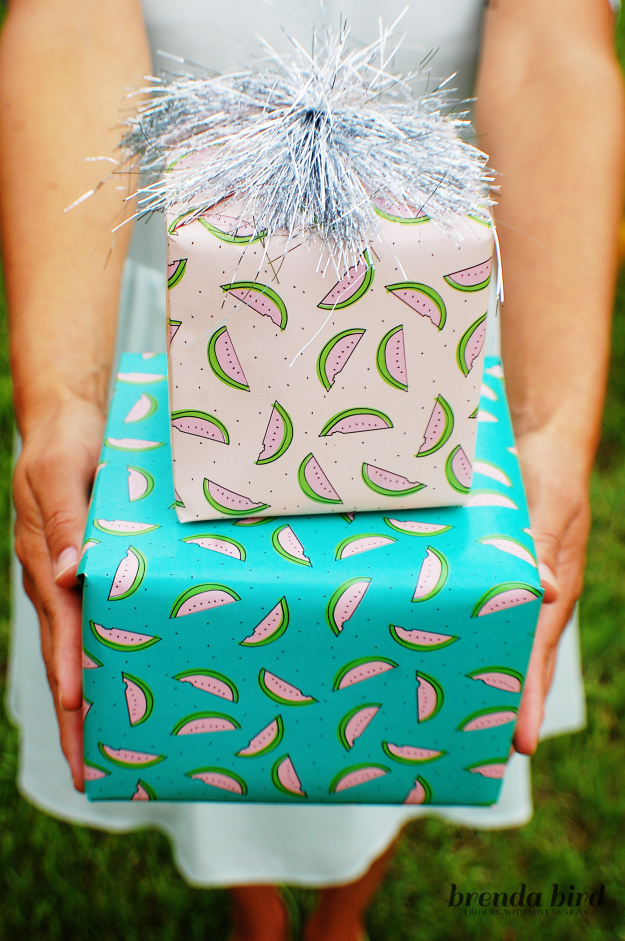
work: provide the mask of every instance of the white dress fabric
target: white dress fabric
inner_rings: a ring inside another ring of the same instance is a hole
[[[409,820],[429,813],[459,824],[486,829],[521,826],[532,817],[530,759],[516,754],[510,760],[499,802],[492,807],[299,806],[216,803],[91,803],[73,789],[69,771],[61,752],[54,711],[41,655],[36,615],[21,586],[21,575],[17,561],[14,568],[12,651],[7,709],[22,733],[18,783],[23,796],[44,811],[64,820],[117,833],[152,825],[171,836],[176,864],[190,884],[208,886],[286,882],[313,887],[349,882],[361,876]],[[378,11],[383,8],[386,26],[403,10],[404,0],[385,0],[383,7],[370,0],[325,0],[325,17],[315,0],[230,0],[220,5],[212,0],[143,0],[151,46],[222,71],[244,65],[258,49],[254,34],[259,34],[282,53],[289,48],[281,27],[309,46],[312,26],[337,25],[343,15],[356,39],[367,42],[378,36]],[[400,27],[407,36],[395,67],[405,71],[414,67],[431,49],[438,49],[432,71],[439,79],[457,71],[456,83],[464,95],[469,93],[477,55],[483,0],[414,0]],[[165,332],[165,237],[162,219],[154,217],[150,223],[137,225],[124,276],[118,351],[163,351]],[[585,704],[580,664],[578,625],[574,617],[562,638],[541,737],[577,731],[585,726]],[[491,332],[489,352],[498,352],[497,328]]]

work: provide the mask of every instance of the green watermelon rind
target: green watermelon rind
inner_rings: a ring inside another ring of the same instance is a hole
[[[485,541],[495,539],[502,539],[507,542],[510,542],[515,544],[524,550],[533,558],[534,562],[537,567],[538,563],[535,554],[522,542],[508,535],[499,533],[500,534],[493,534],[487,535],[476,540],[479,544],[489,544]]]
[[[284,787],[278,777],[278,771],[280,764],[287,758],[291,756],[287,753],[278,758],[273,764],[271,770],[271,779],[276,789],[287,796],[302,799],[306,799],[307,797],[306,793],[298,794]]]
[[[475,331],[486,319],[488,313],[486,313],[472,323],[468,328],[459,341],[456,352],[456,358],[458,366],[464,376],[468,376],[471,370],[466,363],[466,348]]]
[[[246,514],[236,510],[231,509],[222,505],[215,500],[210,493],[208,486],[209,481],[205,477],[203,484],[203,490],[205,498],[215,510],[225,515],[232,516],[244,517],[247,515],[255,515],[269,508],[269,505],[265,504],[261,504],[254,506],[253,510]]]
[[[167,232],[171,235],[175,233],[176,229],[181,221],[183,219],[197,210],[191,209],[182,213],[174,219],[174,221],[168,226]],[[186,154],[183,154],[170,163],[167,168],[168,172],[174,168],[176,164],[186,156]]]
[[[518,715],[518,707],[509,705],[500,705],[483,708],[475,711],[464,718],[459,724],[455,730],[460,732],[463,731],[465,726],[475,719],[484,716],[494,714],[501,712],[513,712]],[[482,761],[478,764],[483,764],[487,762]]]
[[[145,493],[141,496],[132,501],[128,501],[135,503],[146,498],[152,493],[155,485],[155,481],[153,475],[148,471],[146,469],[131,465],[127,465],[127,470],[133,470],[139,473],[145,477],[147,482],[147,487]]]
[[[233,681],[226,676],[216,671],[198,668],[199,669],[190,669],[174,675],[172,679],[180,681],[184,680],[186,677],[198,675],[209,676],[222,682],[229,687],[233,695],[233,702],[237,703],[239,699],[239,694],[236,686]]]
[[[414,456],[420,458],[432,455],[445,445],[449,439],[454,429],[454,416],[452,408],[442,395],[436,395],[435,402],[441,406],[445,416],[445,426],[442,435],[439,439],[432,447],[425,451],[420,451]]]
[[[266,523],[273,522],[278,518],[276,517],[267,516],[259,519],[255,519],[254,522],[248,522],[248,517],[243,517],[239,520],[233,521],[233,525],[246,526],[253,526],[262,525]]]
[[[432,685],[436,691],[437,699],[437,703],[433,712],[426,718],[422,720],[418,718],[418,710],[417,713],[417,720],[419,724],[429,721],[437,716],[443,705],[445,696],[444,695],[444,691],[439,681],[433,677],[417,669],[416,674],[417,681],[423,679]]]
[[[365,484],[372,490],[382,496],[400,498],[408,496],[418,492],[426,486],[424,483],[418,482],[415,486],[399,491],[387,489],[373,482],[368,475],[366,470],[367,462],[363,462],[361,473],[362,478]]]
[[[384,517],[384,520],[387,526],[403,535],[414,536],[421,538],[429,537],[433,538],[443,534],[454,528],[450,525],[442,525],[438,531],[432,532],[416,532],[408,531],[394,525],[388,517]]]
[[[208,538],[213,538],[223,542],[225,542],[237,548],[240,553],[240,561],[246,561],[246,551],[243,545],[232,537],[229,537],[222,534],[210,533],[201,533],[190,536],[181,538],[180,541],[187,544],[197,544],[197,539]]]
[[[268,637],[261,641],[249,642],[244,640],[239,643],[240,646],[251,647],[262,647],[279,639],[284,634],[288,627],[290,619],[290,614],[286,597],[282,597],[279,601],[282,613],[282,618],[279,627]]]
[[[260,757],[269,753],[279,746],[283,739],[284,735],[284,723],[281,716],[277,714],[272,721],[275,721],[277,725],[277,734],[275,739],[258,751],[250,755],[244,755],[239,751],[235,753],[236,757],[247,759]]]
[[[396,333],[403,329],[403,323],[388,331],[379,343],[376,356],[376,363],[379,374],[383,380],[393,387],[403,391],[408,391],[408,384],[400,382],[391,375],[386,364],[386,349],[389,341]]]
[[[425,793],[425,797],[421,805],[431,804],[433,797],[433,792],[431,787],[429,783],[426,779],[419,775],[417,775],[414,786],[416,787],[417,783],[420,783],[423,788]]]
[[[223,591],[230,595],[236,601],[241,601],[240,596],[232,589],[224,585],[216,583],[206,583],[197,585],[191,587],[179,595],[173,604],[170,615],[170,619],[176,617],[179,610],[186,601],[196,595],[207,591],[218,590]],[[196,612],[199,613],[206,613],[204,612]]]
[[[481,767],[485,765],[499,764],[506,765],[509,759],[507,758],[496,757],[498,758],[492,758],[482,759],[464,767],[463,770],[470,772],[472,771],[472,769]]]
[[[369,291],[374,279],[375,269],[366,250],[363,255],[364,260],[367,262],[368,266],[360,286],[354,294],[342,301],[336,304],[325,304],[322,302],[317,305],[318,309],[330,311],[336,311],[341,310],[355,303],[359,300]]]
[[[155,791],[147,782],[142,779],[138,779],[137,785],[142,787],[146,792],[148,796],[148,801],[154,801],[159,800]]]
[[[271,539],[272,545],[276,552],[286,560],[293,563],[310,567],[312,564],[309,559],[300,559],[292,555],[283,548],[279,542],[278,538],[280,533],[286,529],[291,528],[289,524],[285,524],[275,529],[272,534]]]
[[[172,735],[178,735],[181,728],[188,723],[194,720],[216,718],[226,720],[234,725],[237,730],[242,728],[235,718],[224,713],[213,711],[202,711],[190,714],[179,720],[174,727],[171,732]]]
[[[93,524],[95,528],[107,535],[122,536],[127,538],[134,537],[146,534],[160,528],[160,524],[145,525],[145,528],[139,531],[131,532],[126,532],[113,530],[103,527],[97,519],[93,519]]]
[[[385,286],[387,292],[392,293],[400,289],[409,290],[413,290],[423,294],[430,298],[439,310],[441,316],[440,323],[437,328],[439,332],[444,328],[447,317],[447,311],[445,303],[440,294],[433,288],[421,283],[409,281],[404,281]]]
[[[131,769],[143,769],[154,766],[167,758],[165,755],[160,755],[148,762],[141,763],[127,762],[111,757],[104,751],[105,743],[101,742],[98,742],[98,747],[101,753],[106,760],[119,767]]]
[[[364,762],[341,769],[332,779],[329,785],[329,793],[331,794],[336,792],[336,788],[342,779],[353,772],[370,768],[375,768],[381,770],[386,774],[391,773],[391,768],[376,762]],[[373,783],[371,782],[362,782],[365,783]]]
[[[195,418],[205,420],[211,424],[215,425],[220,430],[224,437],[224,444],[228,445],[230,443],[229,434],[225,425],[216,417],[200,410],[187,409],[185,410],[178,410],[171,412],[170,419],[172,422],[180,418]]]
[[[492,270],[485,280],[474,285],[467,286],[465,285],[461,285],[454,281],[450,274],[443,277],[447,284],[454,289],[466,293],[474,293],[485,289],[490,283],[492,275]]]
[[[340,631],[334,619],[334,614],[338,600],[347,589],[358,583],[363,582],[371,583],[371,577],[360,577],[356,576],[344,582],[336,588],[330,597],[326,606],[326,613],[325,611],[326,622],[335,635],[339,637]]]
[[[285,409],[281,406],[279,402],[275,401],[272,406],[278,411],[284,425],[284,436],[279,448],[273,456],[264,459],[258,458],[255,462],[256,465],[265,465],[273,462],[282,457],[292,443],[293,437],[293,422]]]
[[[146,699],[146,711],[142,718],[135,722],[130,722],[133,728],[143,723],[151,716],[154,706],[154,696],[150,688],[146,682],[133,675],[126,672],[122,672],[122,678],[130,680],[140,688]]]
[[[112,772],[84,758],[84,765],[88,767],[96,770],[101,772],[106,775],[109,776]]]
[[[318,378],[323,386],[328,392],[332,387],[333,383],[329,381],[326,372],[326,365],[328,357],[338,342],[347,336],[358,333],[362,336],[367,331],[363,328],[354,327],[343,331],[332,337],[323,347],[318,357],[316,369]]]
[[[405,218],[388,213],[377,205],[373,205],[374,212],[380,217],[392,222],[407,225],[417,225],[426,223],[430,221],[430,217],[426,215],[410,218]]]
[[[301,707],[311,705],[319,701],[313,697],[307,697],[305,701],[297,702],[284,699],[270,690],[266,685],[264,677],[266,670],[265,668],[261,668],[258,678],[259,684],[263,692],[271,699],[279,705],[290,707]]]
[[[298,481],[301,489],[306,496],[316,502],[328,505],[336,505],[343,502],[340,498],[336,499],[332,498],[322,497],[313,490],[306,479],[305,474],[306,467],[310,459],[314,458],[314,455],[311,451],[302,461],[298,470]]]
[[[248,791],[247,785],[243,779],[238,774],[232,770],[213,766],[197,768],[185,773],[187,777],[191,778],[195,775],[203,773],[212,773],[221,775],[232,778],[240,785],[242,792],[240,795],[232,795],[236,797],[243,797],[247,795]]]
[[[482,595],[475,605],[471,614],[471,618],[477,617],[482,607],[499,594],[512,590],[526,590],[534,595],[536,599],[540,599],[542,594],[541,589],[536,588],[526,583],[516,582],[505,582],[494,586]]]
[[[280,297],[277,292],[267,285],[260,284],[260,282],[250,281],[243,281],[222,285],[221,286],[223,293],[228,293],[235,289],[238,290],[244,289],[248,291],[260,294],[265,296],[275,304],[280,313],[281,323],[279,328],[282,332],[286,327],[288,320],[288,315],[285,303]]]
[[[150,408],[146,414],[139,419],[135,419],[127,424],[137,424],[142,421],[144,421],[151,417],[156,411],[158,408],[158,401],[153,395],[149,393],[144,391],[142,394],[149,399],[150,403]]]
[[[378,709],[382,707],[382,703],[376,703],[368,702],[364,703],[358,704],[347,712],[340,721],[337,729],[337,733],[339,740],[345,749],[350,751],[353,746],[350,746],[346,738],[345,730],[348,724],[353,717],[363,709],[377,707]]]
[[[339,692],[339,687],[342,680],[349,672],[359,666],[364,665],[373,661],[387,663],[392,668],[396,668],[400,665],[389,657],[375,655],[358,658],[351,661],[343,666],[334,677],[332,689]],[[360,581],[363,579],[357,579]]]
[[[335,561],[339,561],[342,560],[342,553],[347,546],[360,540],[373,537],[379,537],[394,543],[398,541],[395,538],[378,533],[361,533],[344,538],[337,546],[335,552]]]
[[[427,550],[431,551],[438,558],[441,563],[441,573],[437,582],[433,589],[425,595],[419,598],[412,598],[412,603],[420,603],[430,600],[439,593],[445,584],[449,575],[449,563],[445,555],[441,552],[433,547],[428,545]]]
[[[492,228],[493,224],[492,221],[487,221],[478,216],[474,214],[468,213],[468,217],[475,222],[488,228]]]
[[[438,644],[426,645],[413,644],[399,637],[396,633],[396,625],[390,623],[389,627],[392,638],[403,647],[410,650],[422,652],[426,652],[443,649],[460,639],[458,635],[451,636],[449,640],[444,641]]]
[[[186,271],[187,263],[188,259],[177,259],[179,264],[176,270],[170,278],[168,278],[167,285],[168,290],[173,289],[182,279]]]
[[[93,634],[97,641],[112,649],[124,652],[133,652],[146,649],[161,640],[160,636],[153,636],[147,641],[141,644],[133,646],[128,645],[118,644],[100,636],[95,629],[95,622],[91,619],[89,623]]]
[[[250,392],[249,385],[237,381],[228,376],[222,368],[215,352],[215,346],[217,341],[223,333],[227,331],[226,326],[222,326],[215,331],[211,336],[207,348],[207,358],[211,369],[216,377],[225,384],[233,388]]]
[[[374,415],[387,423],[387,429],[393,428],[394,426],[391,420],[386,414],[375,408],[359,407],[344,410],[336,414],[326,422],[321,431],[319,436],[323,437],[327,436],[338,422],[344,419],[359,415]]]
[[[456,455],[461,449],[461,445],[457,445],[449,454],[445,463],[445,474],[448,482],[451,487],[458,492],[465,495],[471,493],[471,488],[463,485],[457,478],[453,470],[452,464]]]
[[[387,741],[382,741],[382,749],[389,759],[398,763],[411,766],[420,765],[436,761],[444,757],[448,754],[447,751],[441,749],[439,754],[433,757],[429,757],[420,759],[409,759],[397,756],[392,754],[389,749]]]
[[[503,673],[517,679],[522,687],[524,682],[524,678],[523,674],[513,668],[502,666],[487,666],[478,668],[466,674],[467,677],[473,679],[476,675],[493,672],[496,673]],[[499,692],[503,692],[501,689]]]
[[[481,464],[483,464],[494,469],[500,473],[507,478],[508,482],[508,486],[512,489],[514,489],[514,485],[508,474],[498,465],[493,462],[478,458],[477,461]],[[478,470],[473,471],[478,474],[481,472]],[[492,477],[488,479],[496,480]],[[496,482],[501,484],[500,480]],[[482,475],[483,476],[489,476],[487,475]]]
[[[248,245],[260,241],[265,238],[267,234],[267,230],[263,230],[253,235],[247,236],[242,236],[232,235],[227,233],[208,222],[201,215],[198,220],[209,232],[221,241],[226,243],[238,245]]]
[[[132,552],[139,564],[137,572],[132,584],[124,593],[113,598],[109,595],[107,600],[116,602],[127,598],[136,592],[140,586],[147,571],[147,561],[145,557],[139,550],[132,546],[129,546],[128,551]]]
[[[102,667],[103,664],[95,655],[91,654],[83,645],[83,653],[93,661],[98,667]]]

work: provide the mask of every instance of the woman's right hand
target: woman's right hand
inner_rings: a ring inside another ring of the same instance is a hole
[[[82,722],[82,597],[76,575],[87,515],[90,494],[100,451],[105,421],[104,413],[94,403],[69,395],[63,402],[28,424],[28,429],[14,473],[13,488],[16,513],[15,532],[15,548],[23,568],[24,588],[36,608],[40,624],[42,650],[60,729],[61,746],[69,763],[75,787],[83,791]]]

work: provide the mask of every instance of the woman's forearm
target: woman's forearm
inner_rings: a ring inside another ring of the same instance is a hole
[[[623,91],[619,66],[612,51],[613,17],[606,0],[524,0],[500,0],[487,11],[482,65],[478,85],[477,121],[481,147],[490,155],[491,165],[500,173],[501,199],[496,209],[503,259],[506,299],[502,319],[502,345],[516,435],[545,431],[567,442],[582,474],[589,473],[598,437],[608,352],[610,319],[616,268],[616,233],[622,205],[623,144]]]
[[[129,225],[114,237],[110,230],[124,218],[128,181],[120,176],[68,214],[62,211],[110,172],[112,163],[85,161],[89,156],[115,156],[127,91],[140,84],[150,65],[139,0],[11,0],[0,44],[0,207],[5,277],[11,324],[11,349],[17,417],[23,434],[71,396],[85,399],[104,408],[113,349],[121,269],[129,235]]]

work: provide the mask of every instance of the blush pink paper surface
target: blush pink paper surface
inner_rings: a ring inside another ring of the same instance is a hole
[[[168,297],[172,449],[177,512],[180,521],[248,516],[389,510],[464,504],[468,498],[474,450],[493,254],[493,229],[470,218],[456,219],[450,236],[428,221],[381,219],[379,233],[369,253],[348,271],[322,270],[319,243],[274,238],[268,246],[254,228],[223,211],[185,225],[172,214],[168,219],[169,292]]]

